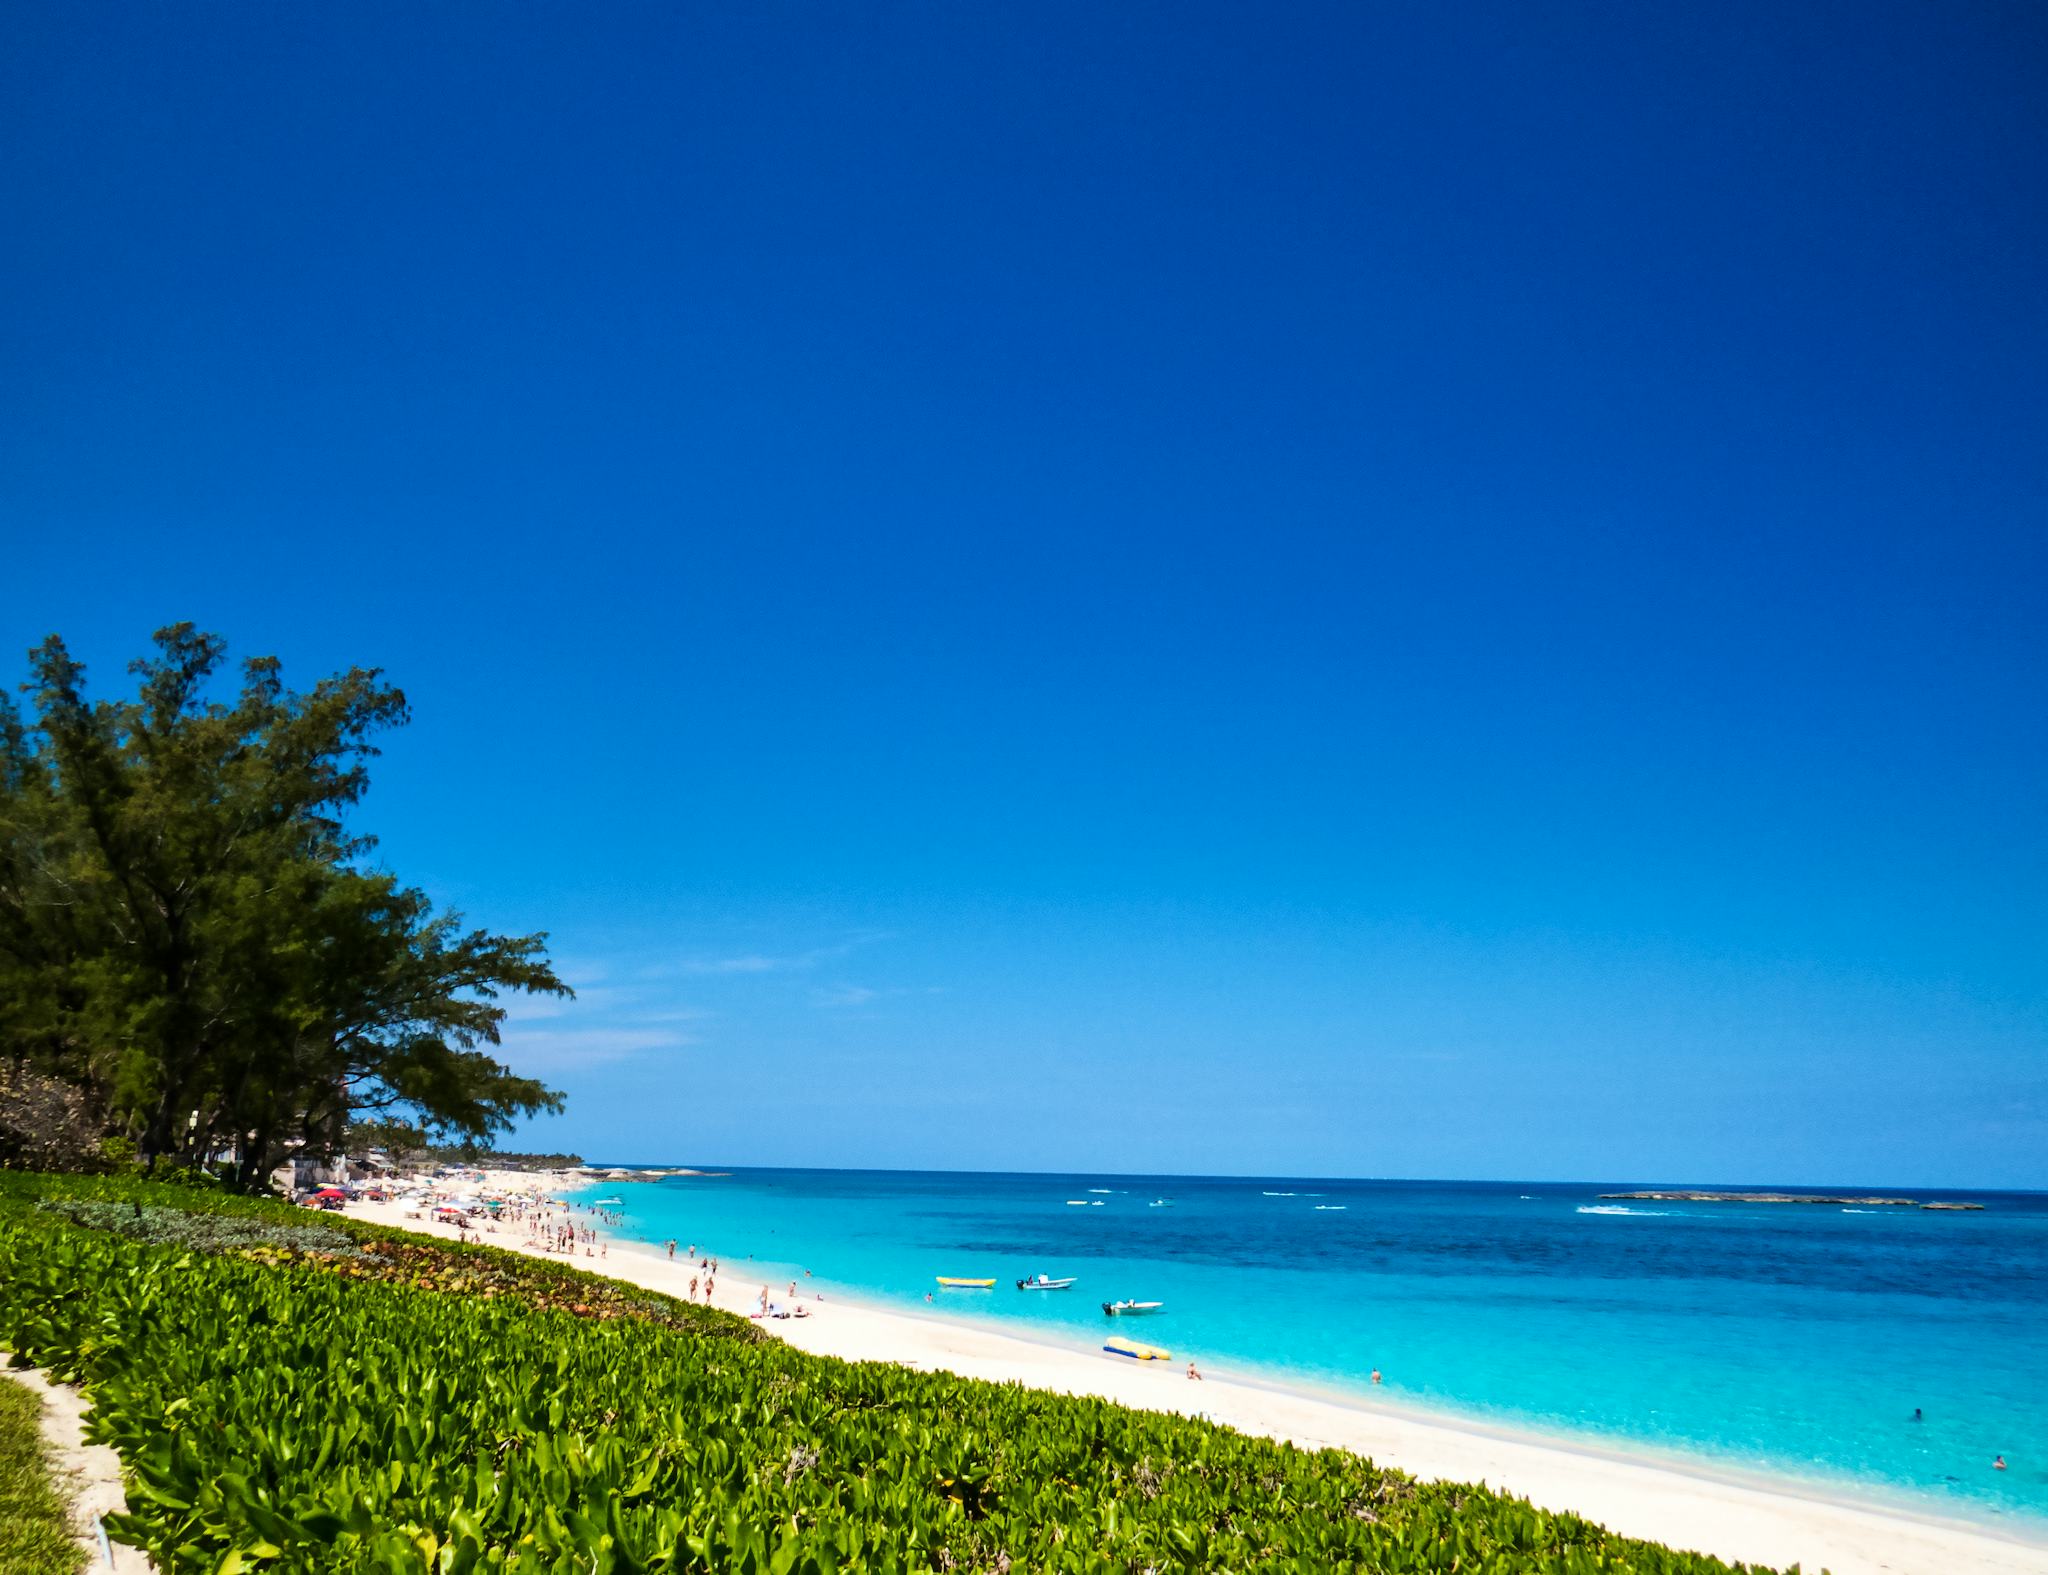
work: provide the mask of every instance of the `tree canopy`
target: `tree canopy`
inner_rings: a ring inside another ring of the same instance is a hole
[[[366,790],[374,736],[409,720],[404,696],[375,670],[349,669],[301,693],[286,689],[275,658],[245,659],[233,702],[214,698],[227,657],[225,641],[183,622],[158,631],[153,654],[131,664],[134,698],[89,700],[83,668],[54,634],[31,652],[27,712],[0,698],[0,1054],[80,1086],[133,1141],[144,1163],[198,1163],[227,1150],[240,1184],[254,1187],[292,1144],[329,1152],[353,1120],[406,1120],[437,1140],[484,1143],[525,1114],[560,1109],[561,1095],[496,1060],[506,992],[570,994],[548,963],[543,934],[508,937],[473,929],[370,861],[375,842],[343,824]]]

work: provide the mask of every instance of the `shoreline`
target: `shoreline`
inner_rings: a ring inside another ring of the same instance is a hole
[[[1850,1575],[2048,1575],[2048,1542],[2006,1528],[1891,1504],[1827,1495],[1825,1483],[1757,1477],[1536,1434],[1243,1376],[1210,1375],[1192,1384],[1179,1364],[1134,1364],[962,1320],[876,1305],[825,1284],[825,1297],[784,1264],[770,1298],[786,1301],[787,1271],[795,1274],[809,1318],[759,1321],[767,1332],[813,1354],[904,1366],[1099,1398],[1143,1409],[1175,1412],[1311,1448],[1341,1448],[1424,1479],[1480,1483],[1527,1498],[1544,1509],[1578,1514],[1620,1533],[1741,1562]],[[577,1222],[596,1226],[600,1244],[621,1248],[620,1258],[537,1252],[512,1240],[516,1227],[482,1239],[684,1299],[694,1266],[593,1219],[585,1205]],[[482,1192],[557,1200],[592,1183],[578,1175],[496,1172],[483,1181],[436,1186],[451,1197]],[[766,1264],[721,1259],[714,1305],[743,1316],[757,1312]],[[401,1205],[358,1203],[348,1212],[395,1228],[452,1238],[455,1230],[426,1219],[406,1219]]]

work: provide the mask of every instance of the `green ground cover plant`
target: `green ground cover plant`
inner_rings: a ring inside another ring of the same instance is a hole
[[[136,1202],[48,1200],[38,1206],[74,1224],[159,1244],[208,1251],[267,1249],[289,1253],[308,1253],[352,1259],[362,1252],[353,1236],[323,1225],[304,1210],[299,1221],[277,1221],[232,1214],[206,1214]]]
[[[10,1575],[75,1575],[85,1561],[68,1525],[65,1501],[54,1482],[39,1434],[40,1402],[33,1390],[0,1376],[0,1570]]]
[[[90,1386],[94,1435],[118,1449],[130,1474],[129,1513],[111,1528],[171,1572],[401,1572],[620,1575],[673,1571],[822,1575],[827,1571],[1382,1572],[1386,1575],[1714,1575],[1730,1565],[1636,1541],[1481,1489],[1422,1484],[1336,1450],[1313,1453],[1198,1422],[1024,1389],[805,1355],[707,1308],[680,1319],[638,1292],[607,1313],[588,1299],[596,1278],[544,1263],[548,1277],[468,1294],[448,1283],[513,1256],[385,1236],[356,1258],[179,1245],[89,1227],[82,1216],[34,1206],[66,1190],[44,1178],[0,1185],[0,1340],[19,1358]],[[173,1207],[165,1192],[130,1182],[72,1187],[107,1202]],[[387,1246],[424,1254],[409,1273],[355,1272]],[[235,1199],[245,1218],[287,1216],[286,1206]]]
[[[339,1214],[317,1214],[281,1200],[239,1194],[182,1181],[171,1185],[132,1177],[57,1176],[0,1171],[0,1211],[28,1207],[87,1228],[209,1252],[232,1252],[263,1261],[295,1261],[354,1279],[402,1283],[451,1295],[512,1298],[534,1308],[554,1308],[597,1320],[625,1317],[696,1331],[705,1338],[752,1341],[768,1338],[752,1323],[561,1263],[473,1243],[461,1244],[390,1230]]]

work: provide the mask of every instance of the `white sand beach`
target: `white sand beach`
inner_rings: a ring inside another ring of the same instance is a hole
[[[883,1361],[1207,1417],[1246,1432],[1355,1452],[1423,1478],[1479,1483],[1526,1497],[1545,1509],[1575,1512],[1620,1532],[1734,1560],[1836,1575],[2048,1575],[2048,1544],[2005,1538],[1996,1531],[1878,1506],[1829,1499],[1806,1487],[1726,1478],[1649,1461],[1242,1382],[1205,1368],[1202,1383],[1187,1380],[1183,1364],[1137,1364],[955,1322],[838,1300],[830,1283],[805,1281],[800,1288],[809,1318],[762,1321],[767,1331],[803,1349],[850,1360]],[[576,1266],[672,1295],[684,1296],[696,1266],[619,1238],[589,1213],[577,1211],[575,1221],[598,1230],[603,1257],[576,1256]],[[708,1245],[721,1259],[714,1303],[741,1316],[757,1311],[764,1281],[726,1253],[743,1242]],[[450,1184],[446,1192],[545,1197],[588,1183],[587,1177],[491,1172],[482,1183]],[[398,1203],[350,1204],[349,1214],[432,1235],[454,1237],[455,1228],[408,1215]],[[525,1229],[507,1222],[481,1240],[524,1251]],[[787,1280],[769,1287],[775,1301],[787,1302]]]

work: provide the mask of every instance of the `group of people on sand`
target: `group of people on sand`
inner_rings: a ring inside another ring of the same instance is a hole
[[[764,1283],[759,1296],[759,1316],[794,1316],[801,1317],[808,1316],[808,1312],[800,1303],[798,1282],[793,1280],[789,1282],[787,1293],[791,1308],[789,1313],[773,1311],[778,1305],[771,1302],[771,1289]],[[824,1298],[822,1292],[815,1292],[814,1299],[822,1304]],[[804,1278],[811,1278],[812,1271],[805,1269]]]
[[[702,1275],[692,1274],[688,1284],[687,1300],[694,1302],[698,1300],[700,1285],[702,1289],[702,1300],[705,1305],[711,1305],[715,1276],[718,1269],[718,1261],[707,1253],[702,1261]],[[665,1243],[666,1255],[671,1262],[675,1259],[678,1244],[675,1239],[670,1239]],[[697,1246],[693,1243],[688,1246],[687,1259],[692,1264],[697,1263]]]
[[[705,1307],[711,1307],[711,1286],[719,1271],[719,1262],[708,1250],[705,1254],[705,1272],[702,1276],[702,1284],[705,1288]],[[671,1237],[662,1244],[668,1250],[668,1262],[676,1263],[676,1237]],[[699,1278],[693,1274],[690,1278],[690,1292],[687,1301],[696,1301],[696,1288]],[[696,1260],[696,1244],[693,1240],[685,1259],[693,1265]]]
[[[586,1257],[607,1256],[606,1248],[595,1229],[577,1224],[573,1221],[563,1222],[536,1220],[528,1244],[542,1251],[562,1253],[574,1257],[580,1245]]]

